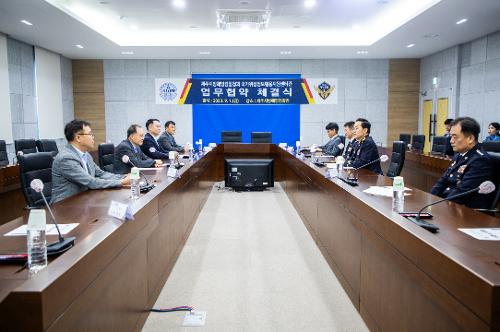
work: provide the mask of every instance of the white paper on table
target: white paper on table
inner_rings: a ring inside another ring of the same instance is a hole
[[[152,171],[150,170],[157,171],[162,169],[159,166],[158,168],[156,167],[152,168],[137,168],[141,171]],[[165,165],[165,166],[169,164],[163,164],[160,166],[163,167]]]
[[[390,186],[370,186],[370,187],[362,191],[368,194],[373,195],[388,197],[393,197],[393,188]],[[405,191],[410,191],[411,189],[405,187]],[[403,194],[406,196],[411,195],[408,193]]]
[[[462,232],[479,240],[487,240],[500,241],[500,228],[458,228],[458,230]]]
[[[23,225],[5,234],[5,236],[26,236],[27,234],[27,225]],[[58,224],[61,234],[64,235],[68,234],[68,233],[79,225],[78,223],[71,223],[67,224]],[[55,224],[46,224],[46,235],[58,235],[57,228],[56,230]]]

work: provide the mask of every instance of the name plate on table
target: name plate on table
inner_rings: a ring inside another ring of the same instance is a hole
[[[116,201],[111,201],[108,211],[108,215],[124,221],[129,220],[133,220],[134,218],[130,206]]]

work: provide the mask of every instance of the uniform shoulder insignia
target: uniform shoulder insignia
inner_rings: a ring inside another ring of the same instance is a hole
[[[476,152],[482,156],[484,156],[484,153],[479,150],[476,150]]]
[[[457,172],[461,174],[464,173],[465,169],[466,169],[467,165],[463,165],[459,167],[457,171]]]

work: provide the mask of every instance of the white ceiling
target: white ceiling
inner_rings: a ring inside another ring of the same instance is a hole
[[[172,0],[0,0],[0,31],[16,39],[48,49],[74,59],[94,58],[103,59],[133,58],[180,59],[299,59],[316,58],[419,58],[457,44],[464,43],[500,29],[500,0],[316,0],[316,6],[309,8],[304,7],[304,0],[252,0],[248,1],[214,0],[185,0],[186,5],[182,10],[174,6]],[[216,9],[269,9],[272,13],[268,29],[261,31],[238,32],[217,30]],[[458,26],[455,22],[462,18],[468,18],[467,22]],[[21,23],[23,19],[31,21],[32,27]],[[122,51],[131,51],[135,54],[122,55]],[[411,43],[416,44],[411,49],[405,46]],[[432,38],[423,37],[434,34],[439,36]],[[83,49],[76,48],[76,44],[84,45]],[[357,54],[361,49],[368,54]]]

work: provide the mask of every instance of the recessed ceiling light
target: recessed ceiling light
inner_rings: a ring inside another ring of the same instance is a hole
[[[290,51],[280,51],[280,54],[283,55],[290,55],[293,53]]]
[[[180,8],[184,8],[186,6],[186,2],[183,0],[175,0],[172,2],[175,7]]]
[[[316,4],[316,0],[306,0],[304,1],[304,5],[306,8],[310,8],[315,6]]]
[[[202,55],[209,55],[212,53],[209,51],[200,51],[199,54]]]
[[[84,48],[82,45],[78,44],[76,44],[75,47],[82,49]]]
[[[111,3],[108,1],[100,1],[99,3],[102,5],[107,5]]]
[[[131,25],[129,26],[131,30],[137,30],[140,28],[136,25]]]
[[[25,24],[29,26],[30,26],[34,25],[30,22],[26,20],[21,20],[20,22]]]
[[[296,25],[292,27],[295,29],[299,29],[302,27],[298,25]]]
[[[461,19],[456,22],[457,26],[458,25],[462,24],[468,21],[468,19],[464,18]]]
[[[239,1],[240,5],[247,5],[251,3],[248,1],[240,1],[240,3]]]
[[[427,34],[422,37],[424,38],[435,38],[440,36],[437,34]]]
[[[368,51],[364,50],[360,50],[355,53],[359,54],[368,54]]]
[[[415,47],[414,46],[416,45],[413,43],[409,44],[408,43],[407,48]]]
[[[122,51],[121,54],[124,55],[132,55],[135,53],[132,51]]]

